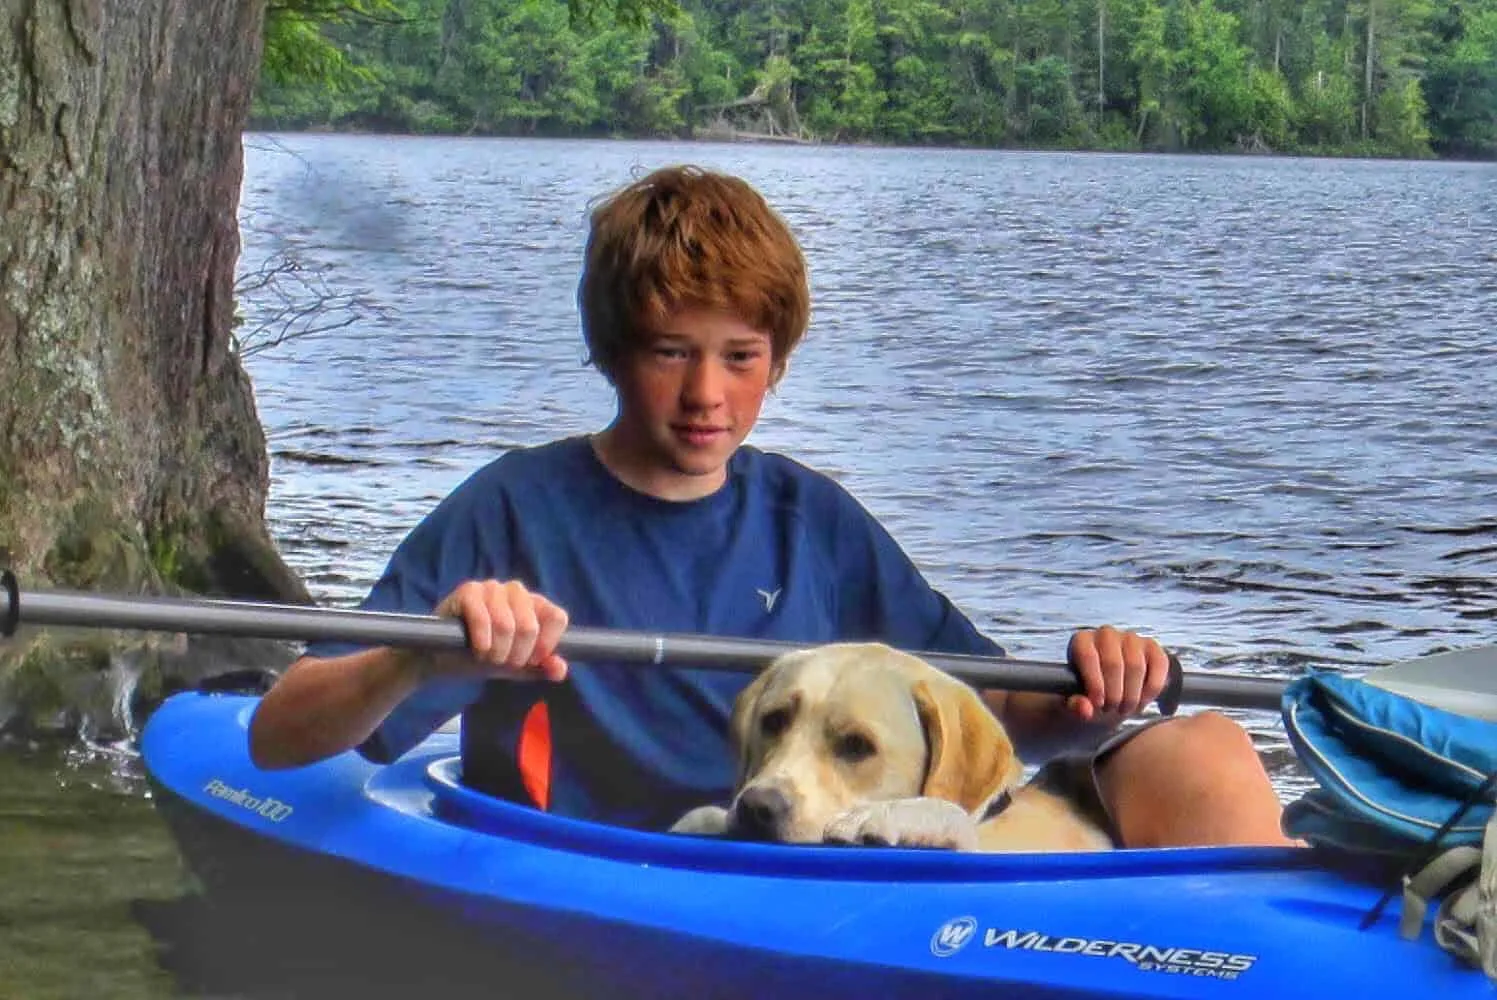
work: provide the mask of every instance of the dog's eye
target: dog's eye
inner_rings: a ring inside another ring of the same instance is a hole
[[[837,740],[835,748],[837,756],[848,761],[855,762],[863,760],[874,755],[876,748],[872,740],[862,734],[854,733],[842,736]]]
[[[779,709],[768,712],[761,717],[761,731],[767,736],[775,736],[782,732],[789,723],[790,714],[787,709]]]

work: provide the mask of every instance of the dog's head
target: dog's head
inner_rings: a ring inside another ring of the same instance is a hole
[[[739,695],[733,715],[732,734],[739,757],[737,788],[730,817],[734,832],[744,836],[795,843],[820,843],[825,826],[843,811],[863,803],[925,795],[947,799],[975,813],[1020,778],[1023,769],[1003,728],[973,689],[917,658],[876,643],[840,643],[788,654],[775,661]]]

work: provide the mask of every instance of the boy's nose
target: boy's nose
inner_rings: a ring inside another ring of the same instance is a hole
[[[703,360],[693,364],[688,371],[682,389],[683,401],[696,408],[713,408],[722,401],[723,391],[723,374],[715,363]]]

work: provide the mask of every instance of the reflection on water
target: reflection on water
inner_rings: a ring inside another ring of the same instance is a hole
[[[175,848],[167,838],[144,790],[144,781],[121,756],[104,752],[73,751],[59,756],[55,748],[0,742],[0,996],[29,1000],[162,997],[173,994],[175,981],[158,963],[151,933],[136,918],[136,906],[179,899],[186,884]]]

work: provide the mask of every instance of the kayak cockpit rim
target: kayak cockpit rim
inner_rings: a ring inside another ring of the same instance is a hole
[[[374,787],[396,776],[389,772],[418,768],[430,794],[433,819],[481,833],[564,851],[647,865],[703,871],[847,881],[949,882],[999,882],[1171,876],[1230,871],[1297,870],[1318,867],[1311,850],[1289,847],[1223,847],[1064,853],[974,854],[940,850],[792,845],[747,842],[638,830],[558,816],[470,789],[461,783],[461,758],[451,753],[427,755],[393,764],[370,781]]]

